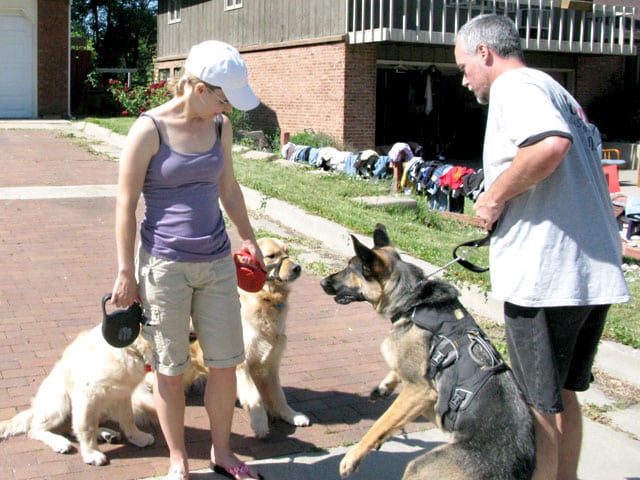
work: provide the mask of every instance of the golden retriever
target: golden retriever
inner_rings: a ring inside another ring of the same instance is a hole
[[[258,438],[265,438],[269,433],[269,416],[281,419],[295,426],[310,426],[310,419],[302,413],[294,411],[288,404],[280,382],[279,369],[287,341],[285,330],[290,290],[290,284],[298,278],[302,267],[290,259],[288,249],[282,241],[274,238],[260,238],[257,243],[263,254],[268,274],[264,287],[259,292],[251,293],[239,289],[243,327],[246,361],[237,367],[237,396],[242,407],[249,412],[251,419],[251,427]],[[206,370],[203,366],[200,346],[196,340],[191,347],[192,367],[184,374],[185,390],[200,392],[206,377]]]
[[[61,358],[41,384],[29,408],[20,412],[11,419],[0,422],[0,439],[26,433],[32,438],[43,442],[59,453],[68,453],[74,449],[71,441],[63,435],[72,433],[78,441],[83,462],[93,465],[105,465],[108,459],[98,448],[98,438],[107,441],[119,440],[119,433],[99,426],[100,422],[110,420],[118,423],[128,442],[140,447],[145,447],[154,443],[154,436],[138,429],[135,420],[136,412],[153,411],[153,399],[150,392],[140,385],[144,377],[150,349],[150,345],[139,336],[133,344],[124,348],[111,347],[103,338],[100,324],[92,329],[81,332],[71,344],[65,349]]]

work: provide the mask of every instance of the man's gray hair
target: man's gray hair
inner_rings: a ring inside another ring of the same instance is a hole
[[[485,45],[501,57],[506,58],[510,58],[514,57],[524,61],[524,56],[521,44],[521,40],[514,22],[509,18],[503,15],[489,14],[476,16],[461,27],[456,36],[456,42],[460,44],[466,52],[472,54],[476,53],[477,47],[481,44]]]

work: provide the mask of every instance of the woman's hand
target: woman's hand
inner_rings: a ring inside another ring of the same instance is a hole
[[[112,293],[111,302],[113,304],[120,308],[127,308],[134,303],[142,303],[139,295],[138,284],[134,274],[120,273],[115,282]]]
[[[266,272],[267,271],[263,256],[261,251],[256,242],[248,240],[243,240],[241,248],[248,251],[258,263],[261,269]]]

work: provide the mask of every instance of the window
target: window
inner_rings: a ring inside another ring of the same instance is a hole
[[[242,0],[224,0],[224,9],[225,11],[230,10],[242,8],[243,4],[242,5]]]
[[[181,0],[168,0],[168,24],[176,23],[181,21]]]

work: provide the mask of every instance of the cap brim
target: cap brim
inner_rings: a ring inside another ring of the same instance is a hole
[[[246,111],[254,109],[261,103],[248,84],[243,87],[238,89],[228,89],[222,88],[225,95],[233,107],[239,110]]]

